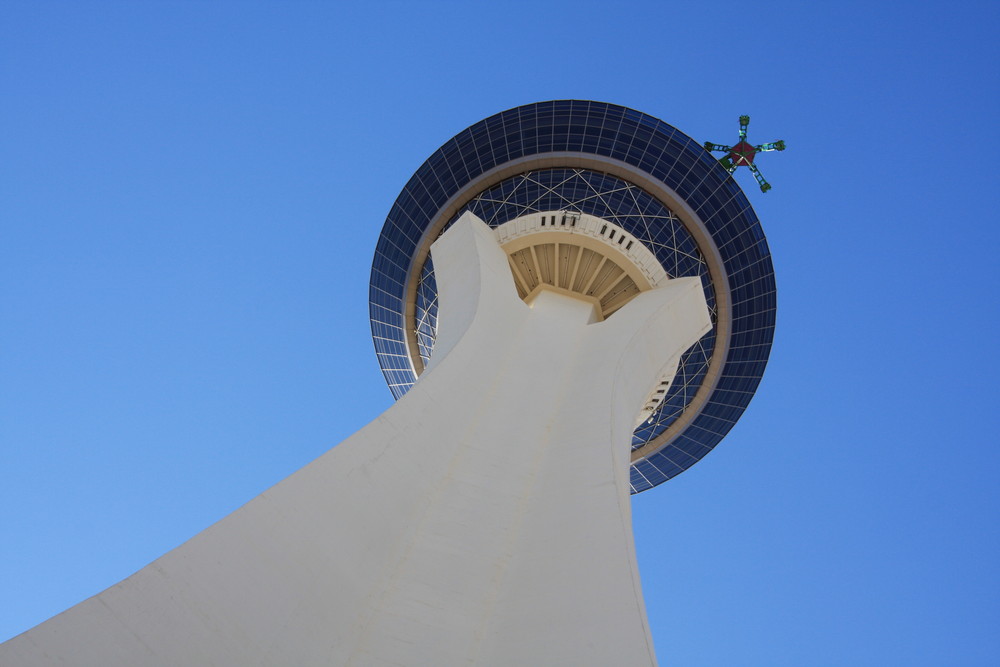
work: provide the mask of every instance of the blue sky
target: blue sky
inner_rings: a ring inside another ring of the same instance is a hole
[[[745,170],[738,174],[768,234],[778,280],[779,322],[768,372],[748,412],[714,453],[680,477],[634,498],[635,530],[647,606],[660,661],[672,665],[987,665],[1000,653],[1000,512],[997,398],[998,183],[988,152],[1000,108],[997,71],[1000,10],[995,3],[595,3],[151,3],[8,3],[0,32],[0,640],[15,635],[120,580],[231,511],[364,425],[392,402],[375,360],[368,329],[367,286],[373,249],[387,210],[412,172],[445,140],[479,119],[519,104],[562,98],[598,99],[643,110],[703,141],[732,142],[740,113],[751,114],[751,141],[785,140],[790,148],[758,160],[774,190],[762,196]]]

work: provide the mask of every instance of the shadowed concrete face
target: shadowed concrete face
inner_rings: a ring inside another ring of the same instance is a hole
[[[699,279],[678,279],[641,293],[603,322],[590,301],[545,289],[533,295],[530,306],[518,297],[506,255],[486,224],[468,213],[432,246],[440,298],[438,336],[429,366],[411,392],[361,431],[196,537],[117,585],[0,646],[0,664],[25,665],[534,665],[655,665],[634,555],[628,481],[630,439],[636,415],[651,386],[676,367],[678,357],[711,326]]]

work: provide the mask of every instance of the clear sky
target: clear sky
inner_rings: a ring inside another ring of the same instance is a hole
[[[1000,654],[1000,448],[998,444],[998,178],[989,153],[999,116],[1000,6],[993,2],[834,2],[172,3],[8,2],[0,24],[0,638],[6,639],[121,580],[324,452],[391,405],[369,340],[367,294],[371,256],[387,210],[412,172],[445,140],[487,115],[521,104],[559,98],[595,99],[632,107],[663,119],[700,141],[733,142],[739,114],[751,114],[751,141],[786,140],[789,150],[758,158],[773,191],[762,195],[745,169],[738,174],[767,232],[778,280],[778,329],[768,371],[749,410],[716,451],[680,477],[634,498],[635,530],[645,595],[657,652],[664,665],[988,665]]]

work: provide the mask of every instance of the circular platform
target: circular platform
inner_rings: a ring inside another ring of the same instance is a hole
[[[465,211],[471,211],[492,227],[543,213],[561,223],[563,215],[607,220],[653,254],[668,277],[701,277],[714,328],[682,357],[676,378],[633,434],[631,482],[633,492],[643,491],[682,472],[706,455],[728,432],[746,408],[759,383],[769,355],[775,320],[776,292],[769,250],[757,217],[740,187],[700,144],[669,125],[643,113],[610,104],[584,101],[553,101],[513,108],[479,122],[450,139],[417,170],[392,206],[376,248],[370,286],[370,311],[373,337],[379,362],[394,397],[400,397],[412,386],[430,356],[436,332],[437,300],[429,245]]]

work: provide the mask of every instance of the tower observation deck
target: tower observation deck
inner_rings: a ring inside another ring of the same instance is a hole
[[[635,407],[639,418],[632,437],[631,489],[634,494],[668,480],[700,460],[727,434],[749,404],[766,367],[775,325],[776,289],[769,248],[757,217],[740,187],[702,145],[663,121],[629,108],[591,101],[563,100],[521,106],[489,117],[460,132],[429,157],[408,182],[392,206],[376,248],[370,284],[370,314],[376,354],[389,387],[396,399],[406,393],[426,366],[434,348],[438,312],[437,289],[430,245],[465,212],[471,212],[494,228],[528,220],[551,239],[533,251],[510,250],[511,267],[520,291],[542,283],[571,290],[575,287],[613,299],[611,310],[627,299],[629,272],[602,276],[606,282],[584,285],[566,272],[580,269],[575,260],[586,255],[552,236],[580,218],[607,222],[603,238],[611,248],[640,247],[652,255],[667,278],[696,277],[701,280],[713,328],[682,356],[672,383],[651,388],[647,402]]]

